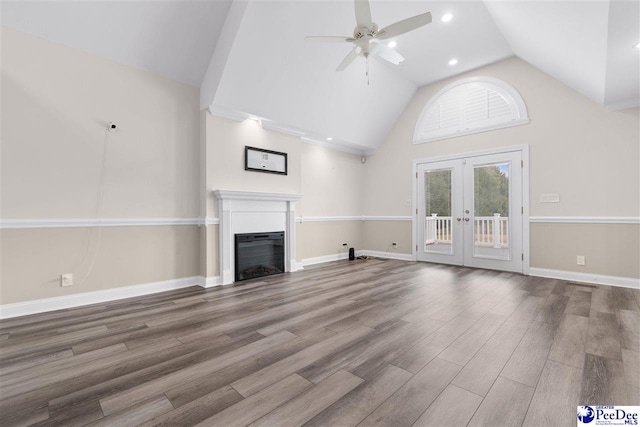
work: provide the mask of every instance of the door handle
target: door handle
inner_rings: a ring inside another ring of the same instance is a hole
[[[471,220],[467,217],[466,217],[463,219],[467,222]]]
[[[459,222],[461,221],[461,218],[460,219],[459,217],[455,219]]]

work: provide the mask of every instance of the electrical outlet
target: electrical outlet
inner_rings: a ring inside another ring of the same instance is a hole
[[[577,265],[581,265],[582,266],[586,265],[585,256],[582,256],[578,255],[577,258]]]
[[[393,247],[397,247],[397,242],[393,242],[392,245]]]
[[[71,273],[65,273],[67,274],[62,274],[60,277],[60,284],[62,287],[66,287],[74,285],[73,284],[73,274]]]

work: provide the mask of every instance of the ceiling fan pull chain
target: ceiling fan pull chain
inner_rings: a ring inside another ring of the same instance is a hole
[[[366,71],[367,81],[367,85],[370,85],[369,72],[369,57],[367,54],[366,59]]]

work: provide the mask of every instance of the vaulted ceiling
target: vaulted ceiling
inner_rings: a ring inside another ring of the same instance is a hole
[[[356,24],[352,0],[328,1],[300,0],[203,1],[175,0],[171,1],[1,2],[1,24],[129,65],[135,66],[201,88],[201,106],[219,115],[238,120],[250,117],[260,118],[264,127],[298,135],[305,139],[359,153],[369,153],[379,146],[419,87],[516,55],[604,107],[615,109],[639,106],[640,50],[632,47],[640,41],[640,3],[636,0],[559,1],[473,1],[371,0],[371,14],[380,28],[407,17],[431,11],[433,23],[396,38],[397,50],[407,59],[398,66],[370,58],[370,85],[367,81],[365,59],[360,57],[342,73],[334,71],[352,45],[305,43],[305,35],[351,35]],[[451,22],[440,21],[445,12],[453,14]],[[455,57],[457,65],[448,65]]]

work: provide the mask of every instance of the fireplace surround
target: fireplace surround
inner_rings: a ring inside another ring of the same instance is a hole
[[[235,279],[235,235],[247,233],[268,233],[278,229],[284,231],[284,272],[292,272],[297,270],[295,236],[295,202],[301,199],[302,195],[296,194],[238,191],[233,190],[215,190],[213,193],[217,200],[218,206],[219,230],[219,245],[218,254],[220,274],[220,283],[224,285],[234,283]]]

